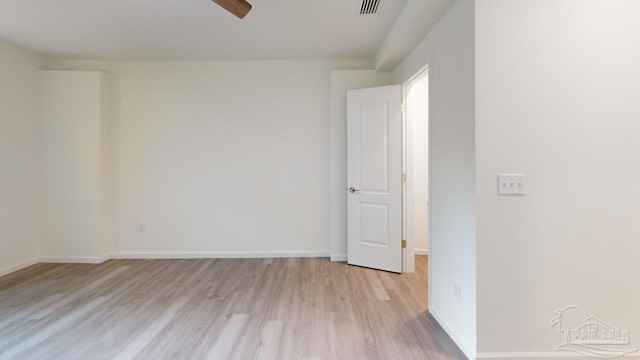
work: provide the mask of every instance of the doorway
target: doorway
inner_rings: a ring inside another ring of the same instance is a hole
[[[404,272],[414,272],[416,267],[416,256],[425,256],[428,260],[429,248],[429,226],[430,222],[429,209],[429,166],[430,162],[429,151],[429,76],[428,67],[426,66],[403,85],[403,97],[404,101],[403,112],[403,171],[405,178],[403,185],[403,233],[406,244],[403,262]],[[423,264],[425,259],[419,258]]]
[[[422,256],[422,267],[428,266],[427,257],[429,251],[429,172],[430,155],[429,126],[429,69],[425,67],[404,84],[352,90],[347,92],[347,231],[348,252],[347,260],[349,264],[395,272],[414,273],[416,268],[415,255]]]

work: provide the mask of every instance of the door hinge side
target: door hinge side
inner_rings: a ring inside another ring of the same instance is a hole
[[[401,113],[405,113],[406,111],[406,104],[403,103],[401,106]]]
[[[407,243],[406,240],[402,240],[402,248],[406,248],[407,247]]]
[[[401,182],[404,183],[407,181],[407,176],[406,174],[402,174],[401,177]]]

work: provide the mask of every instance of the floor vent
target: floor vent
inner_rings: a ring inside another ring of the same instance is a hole
[[[363,15],[372,14],[376,14],[379,6],[380,0],[362,0],[362,3],[360,9],[360,14]]]

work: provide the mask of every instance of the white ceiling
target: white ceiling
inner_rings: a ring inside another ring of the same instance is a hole
[[[244,20],[238,19],[209,0],[0,0],[0,38],[44,55],[61,58],[96,59],[163,60],[308,59],[372,58],[376,54],[407,0],[382,0],[377,15],[358,15],[360,0],[249,0],[254,7]]]

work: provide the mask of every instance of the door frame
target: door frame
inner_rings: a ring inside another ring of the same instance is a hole
[[[412,163],[407,160],[411,159],[409,152],[413,144],[410,136],[412,132],[412,121],[410,121],[410,115],[408,99],[408,92],[411,85],[416,82],[427,76],[428,88],[428,151],[428,196],[429,202],[428,209],[428,252],[430,259],[433,254],[432,250],[431,231],[431,220],[432,214],[430,205],[431,199],[431,182],[432,173],[431,169],[432,161],[432,133],[431,128],[432,120],[432,76],[430,67],[428,62],[402,84],[402,106],[403,110],[402,119],[402,153],[403,157],[402,162],[403,174],[406,174],[406,181],[402,185],[402,231],[403,237],[406,241],[406,247],[403,251],[403,272],[411,273],[415,271],[415,239],[412,228],[413,208],[414,185],[412,182],[410,174],[414,171]],[[428,282],[431,283],[431,261],[428,261]],[[428,297],[430,302],[431,296]]]

